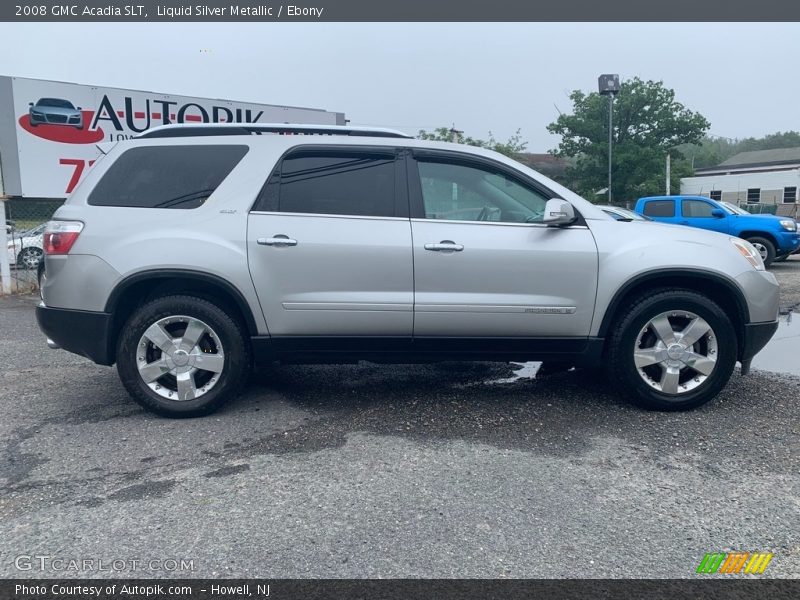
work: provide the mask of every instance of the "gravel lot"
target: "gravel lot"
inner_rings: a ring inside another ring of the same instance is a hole
[[[126,396],[114,371],[67,353],[47,350],[34,322],[34,297],[0,298],[0,353],[5,367],[0,380],[0,490],[0,576],[92,576],[94,572],[17,571],[14,557],[39,554],[68,559],[193,560],[194,572],[125,568],[120,575],[216,577],[691,577],[705,552],[736,550],[775,552],[765,577],[800,577],[800,378],[754,371],[747,378],[737,374],[716,401],[697,411],[679,414],[646,413],[631,406],[608,384],[579,371],[495,384],[491,381],[511,377],[513,366],[493,363],[447,363],[429,366],[276,367],[255,377],[246,394],[213,417],[186,421],[165,420],[145,413]],[[800,258],[774,268],[783,285],[785,306],[800,304]]]

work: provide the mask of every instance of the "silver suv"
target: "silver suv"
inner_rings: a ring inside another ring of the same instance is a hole
[[[208,414],[241,391],[252,367],[267,362],[343,363],[366,360],[391,364],[448,360],[542,361],[605,369],[616,386],[645,408],[671,410],[697,407],[715,396],[727,382],[738,359],[744,370],[777,329],[778,284],[749,242],[721,234],[642,221],[618,221],[555,182],[497,153],[466,146],[417,140],[391,130],[283,125],[199,125],[160,127],[110,148],[48,225],[45,236],[46,276],[37,318],[50,344],[117,368],[123,384],[138,403],[159,414],[180,417]]]

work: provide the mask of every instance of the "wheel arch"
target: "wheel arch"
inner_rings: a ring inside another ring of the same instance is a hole
[[[161,269],[150,271],[138,272],[123,279],[114,287],[105,305],[105,312],[112,315],[111,336],[109,343],[111,351],[115,349],[120,329],[134,311],[144,303],[155,298],[175,294],[193,295],[213,302],[222,308],[233,311],[232,315],[244,326],[249,336],[254,336],[258,334],[256,322],[251,310],[243,294],[232,284],[221,277],[197,271],[177,269]]]
[[[772,243],[775,249],[777,256],[777,252],[780,251],[780,245],[779,245],[776,237],[771,233],[766,231],[752,230],[743,230],[737,236],[741,238],[747,240],[748,238],[759,237],[766,239]]]
[[[747,303],[742,292],[734,282],[719,274],[697,269],[662,269],[642,274],[627,281],[614,295],[603,317],[597,337],[606,338],[612,325],[620,314],[633,298],[649,290],[660,288],[685,289],[704,294],[720,305],[731,318],[736,332],[738,349],[737,356],[741,355],[743,345],[745,324],[750,321]]]

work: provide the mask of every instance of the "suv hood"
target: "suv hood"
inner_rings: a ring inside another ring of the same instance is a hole
[[[612,227],[611,231],[622,240],[622,244],[630,243],[639,245],[652,244],[677,243],[681,242],[712,247],[729,247],[731,235],[678,224],[670,224],[654,221],[617,221],[610,218],[608,222],[592,221],[587,223],[592,231],[601,226],[605,228]]]

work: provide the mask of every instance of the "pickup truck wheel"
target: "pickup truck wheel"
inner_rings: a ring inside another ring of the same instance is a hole
[[[752,237],[747,239],[759,252],[766,268],[775,260],[776,251],[774,244],[768,239],[761,237]]]
[[[640,296],[631,303],[631,307],[614,327],[609,340],[606,368],[609,380],[620,384],[638,405],[651,410],[684,410],[701,406],[716,396],[729,380],[736,361],[737,340],[733,324],[724,311],[707,296],[688,290],[660,290]]]
[[[239,323],[214,304],[196,297],[176,295],[156,299],[136,310],[122,329],[117,347],[117,367],[122,383],[135,401],[152,412],[169,417],[193,417],[209,414],[240,392],[248,378],[250,366],[250,351],[244,331]]]

